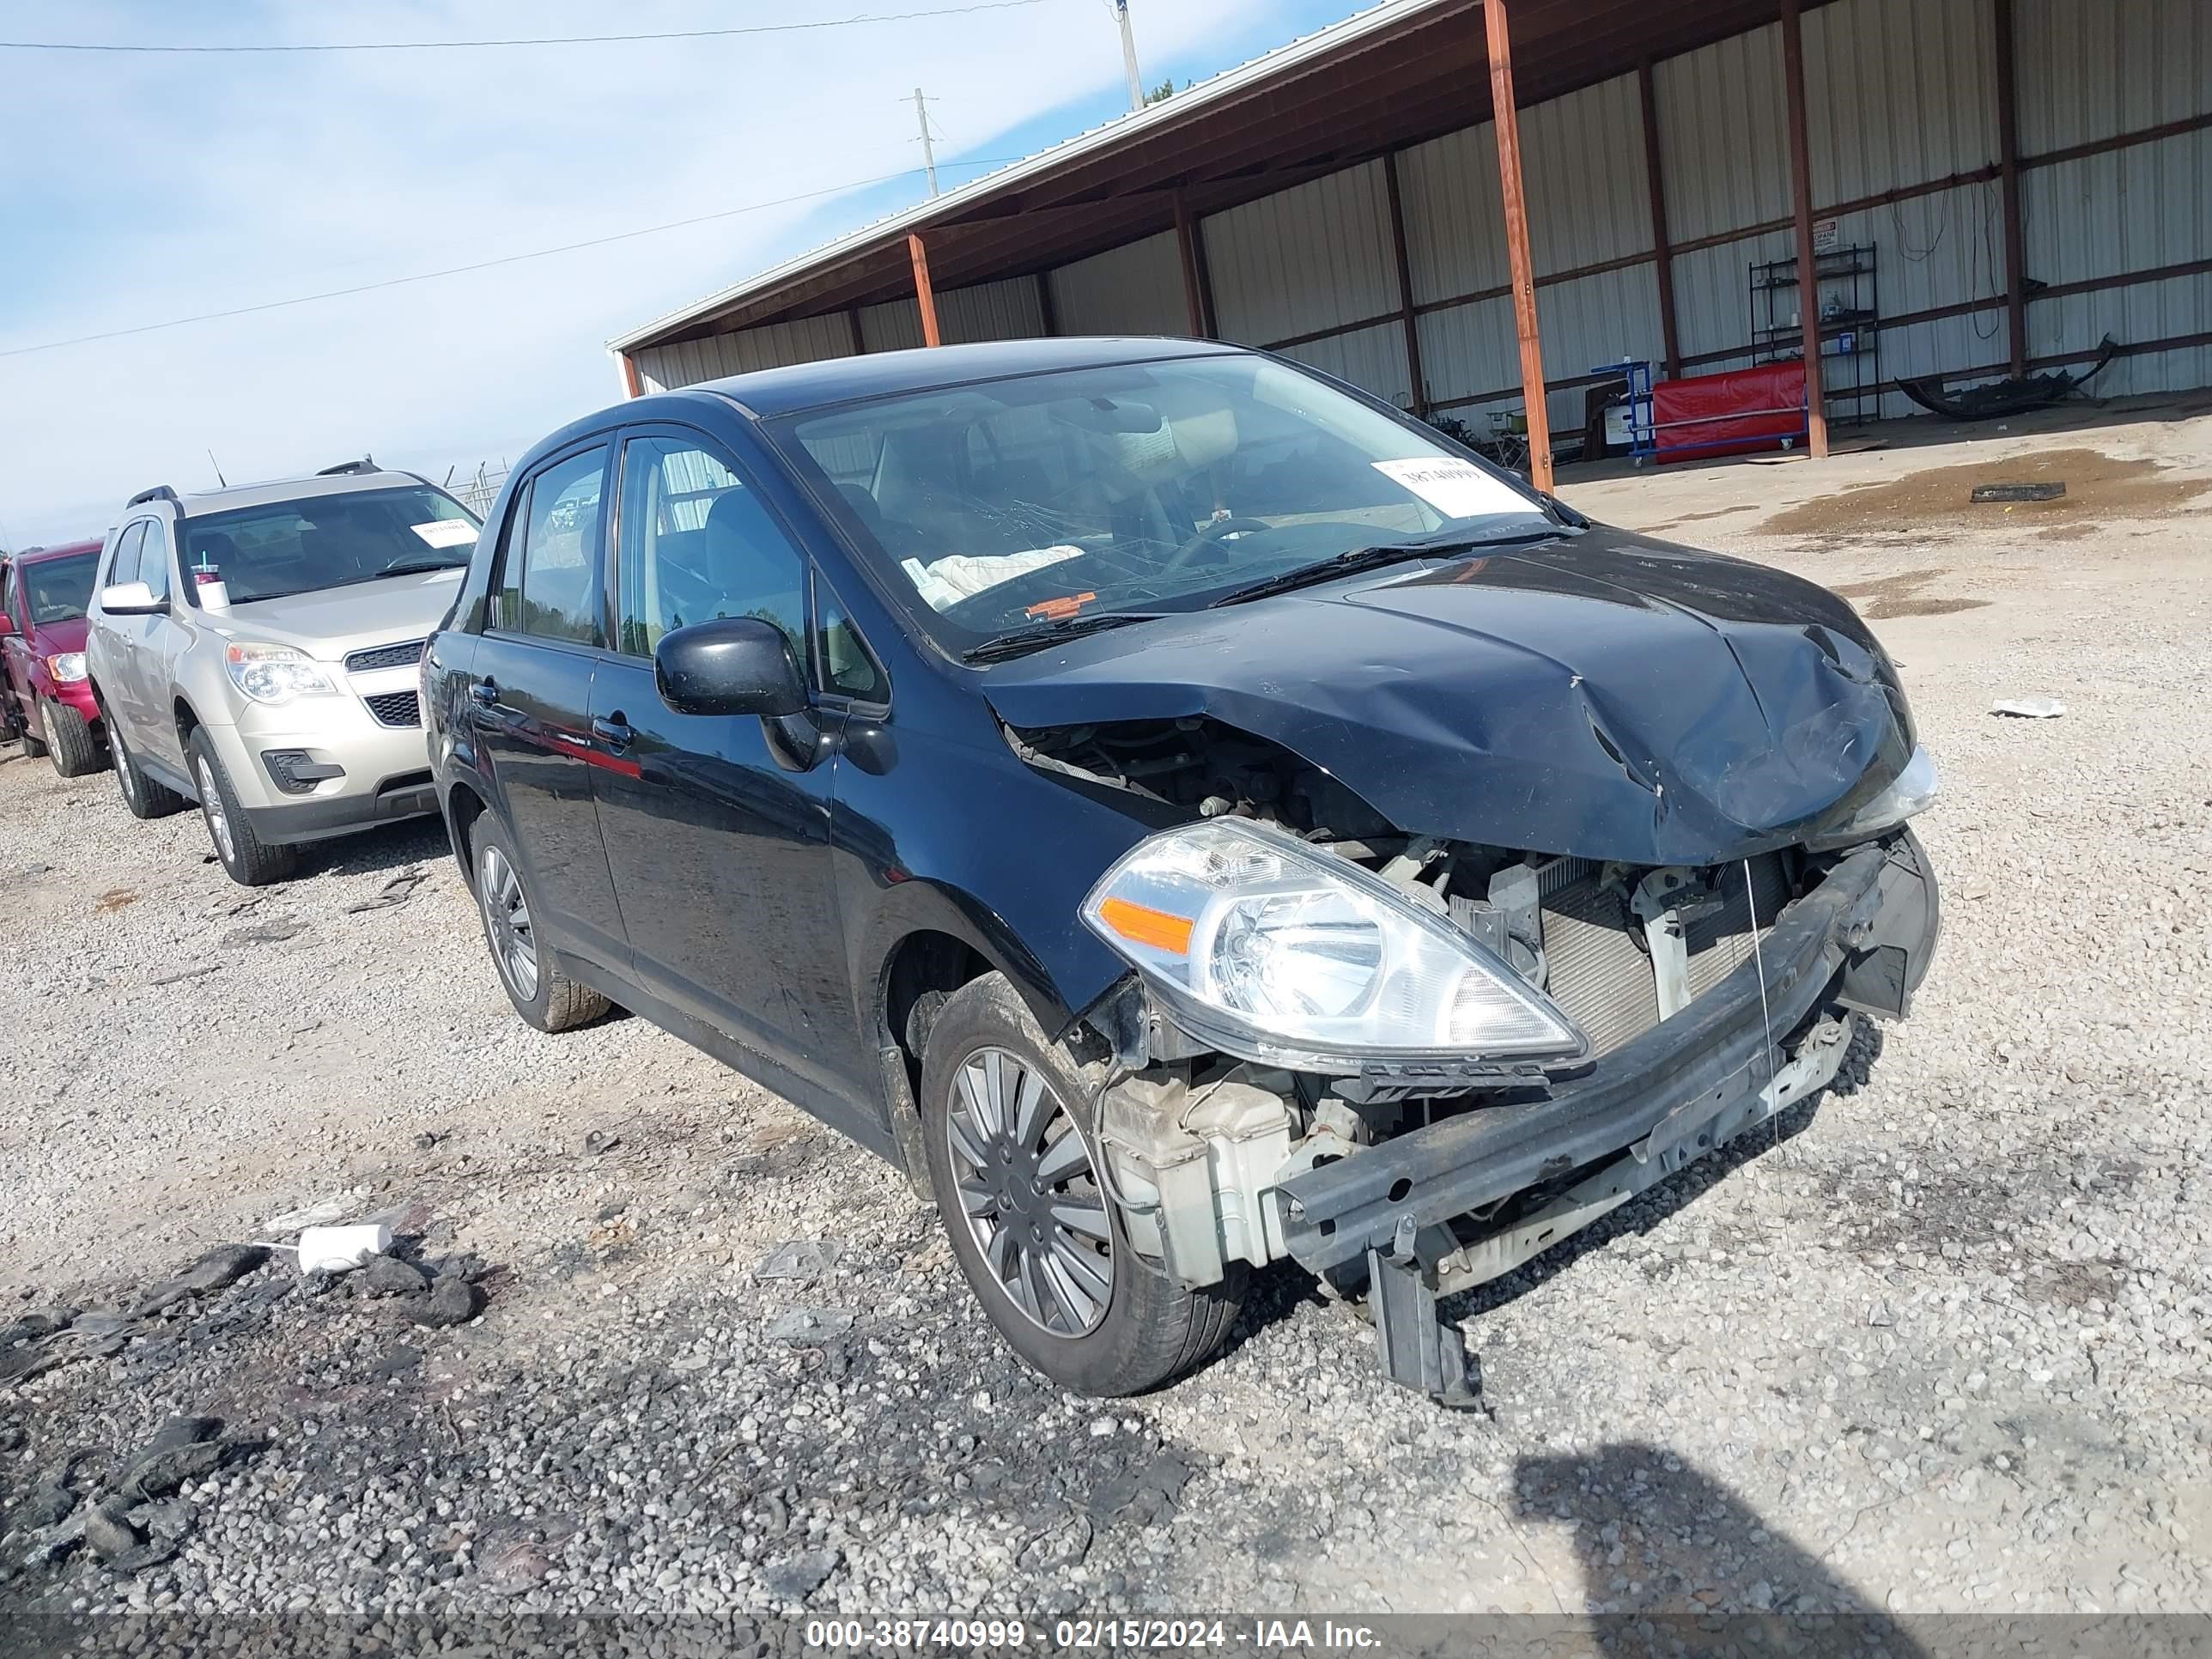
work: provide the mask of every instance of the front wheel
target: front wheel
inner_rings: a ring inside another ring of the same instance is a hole
[[[295,845],[267,842],[259,836],[242,807],[204,729],[194,732],[187,749],[211,843],[228,875],[239,884],[252,887],[269,884],[289,878],[297,867],[299,855]]]
[[[40,710],[48,740],[48,751],[55,771],[64,779],[79,777],[97,769],[101,761],[100,748],[88,721],[77,708],[64,703]]]
[[[923,1066],[921,1109],[930,1181],[957,1261],[993,1324],[1027,1364],[1060,1386],[1090,1396],[1122,1396],[1157,1388],[1200,1364],[1220,1346],[1240,1306],[1244,1274],[1239,1263],[1224,1283],[1193,1291],[1133,1250],[1101,1176],[1088,1087],[1003,975],[991,974],[952,994],[931,1024]]]
[[[483,930],[499,979],[520,1017],[539,1030],[556,1034],[605,1016],[611,1006],[605,996],[561,973],[540,937],[532,898],[505,831],[485,814],[476,818],[470,833],[471,863]]]

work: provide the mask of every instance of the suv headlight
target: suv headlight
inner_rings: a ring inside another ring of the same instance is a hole
[[[1860,807],[1844,823],[1821,833],[1817,841],[1807,843],[1816,851],[1863,842],[1899,826],[1935,803],[1941,793],[1940,775],[1934,758],[1923,746],[1916,748],[1905,767],[1886,789]]]
[[[1589,1044],[1577,1026],[1501,960],[1443,917],[1425,910],[1366,869],[1305,844],[1286,832],[1245,820],[1218,819],[1168,830],[1146,840],[1118,860],[1083,902],[1083,921],[1134,967],[1188,1034],[1231,1054],[1302,1069],[1352,1073],[1369,1059],[1581,1056]]]
[[[82,651],[52,654],[45,661],[49,676],[57,683],[70,684],[82,682],[87,677],[86,657]]]
[[[253,701],[268,705],[282,705],[300,697],[337,695],[337,689],[323,666],[302,653],[287,646],[234,641],[227,647],[226,664],[230,679],[241,693]]]

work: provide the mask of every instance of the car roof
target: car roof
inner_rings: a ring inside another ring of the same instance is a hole
[[[1156,337],[1107,337],[1024,339],[875,353],[767,369],[683,387],[685,392],[712,392],[728,398],[763,419],[884,394],[933,390],[967,383],[1049,371],[1211,355],[1239,355],[1243,349],[1214,342]]]
[[[100,538],[89,538],[61,544],[42,545],[15,553],[12,556],[14,562],[19,565],[27,565],[100,550],[104,544]]]
[[[188,520],[230,510],[373,489],[425,487],[428,481],[415,474],[399,471],[376,471],[283,479],[185,494],[177,502],[179,515]]]

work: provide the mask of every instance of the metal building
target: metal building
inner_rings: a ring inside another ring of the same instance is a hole
[[[2120,350],[2098,386],[2107,395],[2212,385],[2212,0],[1395,0],[708,297],[611,341],[630,395],[773,365],[934,343],[1058,333],[1200,333],[1280,349],[1422,414],[1516,407],[1540,374],[1530,424],[1578,428],[1594,367],[1634,356],[1676,375],[1744,365],[1820,320],[1790,301],[1761,317],[1759,265],[1864,248],[1875,294],[1864,337],[1880,368],[1859,414],[1906,414],[1897,379],[2080,365],[2111,335]],[[1815,351],[1830,384],[1863,370]]]

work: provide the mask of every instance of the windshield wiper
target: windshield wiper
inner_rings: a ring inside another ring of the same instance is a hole
[[[994,661],[1018,656],[1066,639],[1081,636],[1129,623],[1156,619],[1164,613],[1145,611],[1107,611],[1040,624],[988,638],[961,653],[963,661],[980,663]]]
[[[360,580],[371,580],[411,574],[421,574],[441,569],[465,568],[468,562],[447,559],[416,558],[395,562]]]
[[[1300,566],[1234,589],[1209,602],[1209,609],[1247,602],[1316,585],[1392,563],[1463,552],[1476,548],[1553,540],[1566,533],[1556,526],[1547,525],[1540,530],[1500,536],[1464,536],[1406,543],[1385,544],[1354,549],[1316,563]]]

